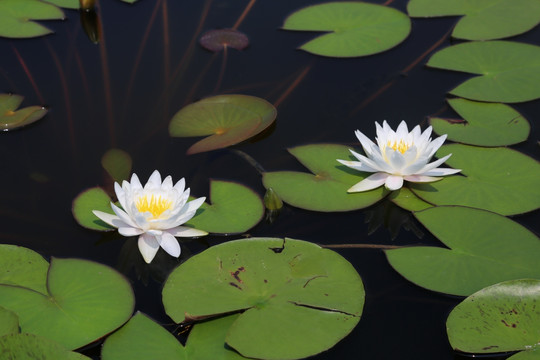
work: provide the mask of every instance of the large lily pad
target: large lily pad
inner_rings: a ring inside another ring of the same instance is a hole
[[[30,124],[42,118],[47,113],[47,109],[41,106],[32,106],[17,110],[24,98],[22,96],[10,94],[0,94],[0,131],[6,131],[13,130]],[[0,0],[0,14],[2,10],[1,9],[2,0]],[[2,16],[0,15],[0,24]]]
[[[481,290],[466,299],[451,311],[446,323],[449,341],[453,349],[465,352],[482,354],[526,350],[518,355],[514,355],[509,359],[538,359],[539,355],[537,347],[540,337],[540,285],[540,279],[523,279],[503,282]]]
[[[1,359],[43,359],[66,360],[90,360],[90,358],[78,353],[69,351],[59,344],[44,337],[33,335],[35,334],[11,334],[0,337],[0,347],[1,351],[0,355]]]
[[[39,254],[29,249],[20,246],[4,244],[0,244],[0,284],[15,285],[25,287],[34,290],[43,294],[47,294],[46,283],[47,272],[50,264]]]
[[[19,331],[19,324],[17,315],[11,311],[0,307],[0,338],[5,335],[9,334],[18,333]]]
[[[232,182],[212,180],[210,186],[210,197],[211,205],[205,202],[199,209],[197,215],[185,224],[208,232],[225,234],[242,233],[248,230],[257,224],[262,218],[264,214],[264,208],[260,197],[252,190],[242,185]]]
[[[447,177],[440,181],[427,184],[411,184],[410,187],[417,196],[430,203],[438,205],[458,205],[467,206],[489,210],[505,215],[510,215],[528,212],[540,208],[540,164],[535,160],[519,152],[506,148],[487,148],[456,144],[442,146],[435,155],[440,158],[452,152],[452,156],[445,162],[451,167],[461,169],[464,176],[458,175]]]
[[[264,130],[275,120],[277,112],[274,106],[263,99],[252,96],[234,94],[232,95],[220,95],[206,98],[183,108],[174,115],[169,126],[169,132],[171,136],[176,137],[210,136],[201,140],[190,147],[186,153],[193,154],[222,148],[239,143],[250,138]]]
[[[41,36],[51,33],[53,31],[31,20],[53,20],[64,19],[64,14],[62,10],[51,4],[45,3],[38,0],[0,0],[0,36],[12,38],[25,38]]]
[[[120,274],[107,266],[88,261],[75,259],[58,259],[52,258],[47,278],[47,296],[30,289],[17,286],[0,285],[0,306],[12,311],[19,317],[21,332],[35,334],[55,341],[70,349],[75,349],[90,343],[114,330],[128,320],[132,313],[134,305],[134,296],[129,282]]]
[[[406,187],[402,187],[400,190],[394,191],[389,195],[388,199],[398,206],[406,210],[413,211],[419,211],[434,206],[426,202],[421,199],[413,193],[410,189]]]
[[[466,296],[485,287],[502,281],[523,278],[540,278],[540,268],[537,261],[540,256],[540,239],[521,225],[503,216],[483,210],[454,206],[450,207],[435,207],[414,213],[418,220],[449,248],[429,247],[410,247],[386,251],[388,261],[398,272],[410,281],[420,286],[431,290],[450,294]]]
[[[457,98],[448,100],[451,107],[462,116],[464,120],[431,117],[430,122],[435,132],[448,135],[448,139],[459,142],[473,145],[488,146],[503,146],[518,143],[526,140],[530,131],[530,126],[525,118],[511,107],[507,105],[498,103],[490,103],[478,102]]]
[[[310,31],[319,31],[328,33],[316,38],[302,45],[300,49],[319,55],[335,57],[353,57],[370,55],[387,50],[401,43],[409,34],[411,27],[410,20],[407,15],[390,7],[361,2],[332,2],[309,6],[293,13],[284,22],[283,29],[287,30]]]
[[[111,199],[109,195],[102,189],[97,187],[86,190],[80,193],[74,200],[72,206],[72,212],[76,221],[82,226],[91,230],[106,231],[110,231],[115,230],[115,228],[107,224],[95,216],[92,212],[92,210],[97,210],[109,213],[114,214],[110,205]]]
[[[362,281],[350,263],[334,252],[311,243],[298,240],[269,238],[254,238],[232,241],[212,247],[188,260],[171,273],[163,288],[163,301],[166,312],[176,322],[209,317],[231,312],[243,311],[227,332],[226,343],[244,356],[269,359],[295,359],[314,355],[331,347],[350,332],[358,322],[362,311],[364,296]]]
[[[464,72],[480,75],[467,80],[449,92],[457,96],[481,101],[510,103],[527,101],[536,99],[540,97],[540,47],[533,45],[515,42],[503,41],[483,41],[481,42],[468,42],[448,47],[434,54],[426,64],[431,67]]]
[[[287,171],[269,172],[263,173],[263,183],[266,188],[272,188],[283,201],[289,204],[303,209],[327,212],[356,210],[370,206],[383,198],[389,192],[382,187],[366,192],[350,194],[346,192],[351,186],[370,175],[352,170],[340,164],[336,159],[351,159],[351,154],[348,147],[336,144],[315,144],[290,148],[289,152],[313,173]]]
[[[540,2],[535,0],[432,0],[409,0],[407,9],[410,16],[414,17],[463,16],[456,25],[452,33],[452,37],[468,40],[489,40],[509,37],[528,31],[540,23]]]

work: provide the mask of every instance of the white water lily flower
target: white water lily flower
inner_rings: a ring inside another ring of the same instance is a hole
[[[116,206],[111,202],[112,209],[116,215],[109,214],[101,211],[94,210],[93,213],[99,218],[108,224],[117,228],[119,233],[124,236],[134,236],[139,235],[138,246],[144,259],[148,264],[152,261],[160,246],[171,256],[178,257],[181,252],[180,245],[175,237],[193,237],[207,235],[207,232],[181,225],[188,221],[195,215],[196,211],[205,201],[205,196],[188,202],[190,190],[185,188],[185,179],[181,179],[173,186],[172,178],[168,175],[162,182],[160,173],[156,170],[152,174],[143,188],[136,174],[132,175],[131,182],[123,181],[122,186],[117,183],[114,184],[117,197],[122,209]]]
[[[347,192],[360,192],[374,189],[384,184],[388,190],[397,190],[402,187],[404,181],[417,182],[431,182],[440,180],[442,176],[458,173],[461,169],[437,168],[449,158],[451,154],[430,163],[429,162],[435,153],[442,145],[446,138],[445,134],[432,141],[430,137],[432,130],[431,125],[422,133],[418,124],[410,133],[404,120],[401,122],[395,132],[389,126],[385,120],[382,127],[376,121],[377,144],[374,143],[358,130],[355,133],[363,148],[366,156],[361,155],[351,150],[350,151],[359,161],[337,160],[342,164],[359,171],[375,173],[351,187]]]

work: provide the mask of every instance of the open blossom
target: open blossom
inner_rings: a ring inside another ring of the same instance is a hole
[[[445,134],[432,141],[430,136],[432,131],[431,125],[422,133],[418,124],[410,133],[404,120],[401,122],[395,132],[389,126],[385,120],[382,127],[376,122],[377,145],[358,130],[355,133],[363,148],[366,156],[350,151],[359,161],[337,160],[342,164],[359,171],[375,173],[349,188],[347,192],[360,192],[374,189],[384,184],[388,190],[397,190],[402,187],[404,181],[417,182],[431,182],[440,180],[442,176],[458,173],[461,169],[437,168],[449,158],[451,154],[430,163],[429,162],[435,153],[442,145],[446,138]]]
[[[184,177],[173,185],[171,176],[167,176],[162,182],[160,173],[156,170],[152,174],[146,184],[142,186],[136,174],[132,175],[130,182],[123,181],[122,186],[115,182],[115,192],[122,209],[110,203],[115,215],[96,210],[92,211],[96,216],[108,224],[117,228],[119,233],[124,236],[138,236],[138,247],[144,259],[148,264],[152,261],[160,247],[172,256],[177,257],[181,254],[180,245],[175,237],[193,237],[207,235],[207,232],[180,225],[188,221],[195,215],[196,211],[205,201],[205,196],[188,202],[190,190],[185,188],[185,182]]]

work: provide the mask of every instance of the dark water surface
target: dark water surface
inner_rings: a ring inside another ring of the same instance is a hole
[[[454,115],[445,105],[445,93],[470,75],[425,68],[426,56],[405,75],[401,73],[450,30],[457,18],[414,19],[410,37],[391,51],[364,58],[338,59],[318,57],[295,49],[314,36],[310,33],[278,30],[289,13],[319,1],[302,0],[286,1],[258,0],[238,29],[250,37],[250,45],[245,51],[228,50],[224,76],[216,92],[223,53],[213,54],[190,42],[202,34],[195,32],[208,5],[208,11],[201,30],[232,27],[249,1],[245,0],[185,1],[141,0],[132,6],[113,0],[101,0],[99,8],[104,31],[101,45],[92,44],[81,29],[78,12],[66,10],[67,21],[45,23],[57,33],[42,38],[23,40],[0,39],[0,92],[11,92],[25,96],[24,106],[44,104],[51,108],[47,116],[36,124],[20,130],[2,134],[3,174],[0,179],[0,242],[28,247],[47,257],[77,257],[96,261],[118,268],[130,278],[136,294],[136,308],[164,324],[171,324],[161,305],[161,282],[178,262],[161,251],[150,267],[143,263],[133,239],[85,230],[72,219],[71,202],[79,192],[92,186],[111,186],[99,160],[110,147],[125,149],[133,158],[135,171],[144,182],[155,168],[178,179],[184,176],[194,195],[208,196],[209,179],[233,180],[247,185],[263,196],[264,190],[258,173],[247,162],[228,150],[185,156],[186,149],[196,141],[192,138],[170,138],[167,126],[173,114],[186,104],[213,94],[238,93],[259,96],[275,104],[303,70],[307,74],[287,97],[279,101],[277,123],[257,141],[235,146],[255,158],[266,170],[304,170],[285,149],[292,146],[323,142],[354,144],[356,128],[373,138],[375,134],[374,122],[386,119],[394,128],[404,118],[410,125],[425,124],[428,114]],[[409,283],[391,268],[381,250],[338,249],[359,271],[366,289],[366,302],[360,323],[346,339],[315,359],[460,359],[450,348],[445,333],[445,317],[461,299],[433,293]],[[262,222],[248,233],[253,236],[297,238],[323,244],[360,243],[400,245],[409,244],[440,244],[407,213],[385,202],[373,208],[345,213],[317,213],[286,206],[274,224]],[[537,119],[540,113],[540,101],[514,105],[531,122],[532,134],[528,141],[514,148],[539,159]],[[182,259],[210,245],[237,238],[211,236],[201,241],[184,241]],[[403,221],[423,233],[423,239],[402,228],[394,240],[385,225]],[[539,234],[538,211],[514,218]],[[536,29],[513,40],[539,44],[540,30]],[[141,45],[154,10],[156,15],[143,49]],[[406,1],[393,1],[390,5],[405,12]],[[386,91],[361,105],[389,82],[393,82]],[[99,345],[84,352],[97,357]],[[438,49],[452,43],[447,37]],[[132,78],[139,51],[142,55]],[[32,76],[34,87],[22,63]]]

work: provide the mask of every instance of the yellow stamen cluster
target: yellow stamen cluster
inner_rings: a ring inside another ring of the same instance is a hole
[[[387,147],[389,147],[393,149],[394,150],[396,150],[403,154],[409,149],[410,145],[402,140],[399,140],[399,142],[395,141],[393,143],[389,140],[387,143]]]
[[[171,200],[164,198],[160,196],[156,196],[152,194],[153,195],[146,195],[139,197],[136,201],[136,205],[137,209],[141,212],[149,212],[153,215],[153,219],[157,219],[162,213],[170,208],[172,204]]]

